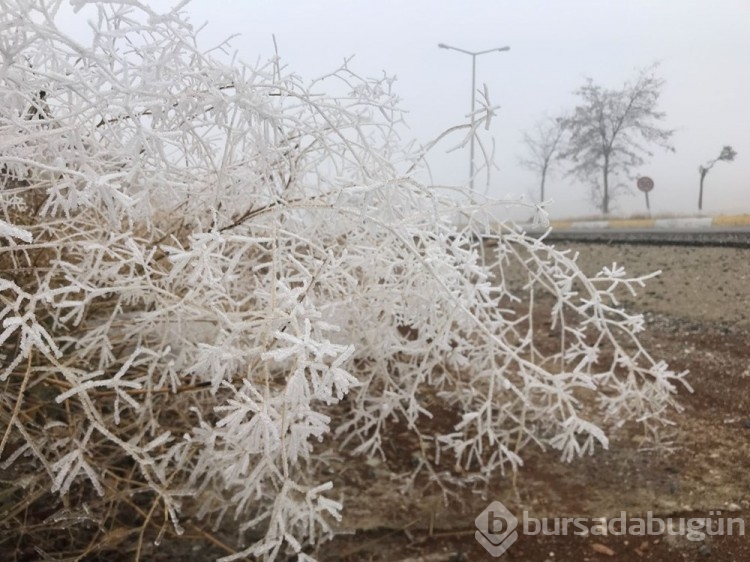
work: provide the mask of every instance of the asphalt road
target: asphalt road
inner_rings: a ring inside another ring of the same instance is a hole
[[[741,227],[668,229],[662,228],[650,228],[646,229],[636,228],[592,228],[552,229],[546,236],[546,240],[553,241],[568,241],[594,243],[618,244],[665,245],[692,246],[708,246],[750,248],[750,227],[746,226]],[[529,232],[529,234],[537,236],[545,235],[542,231]]]

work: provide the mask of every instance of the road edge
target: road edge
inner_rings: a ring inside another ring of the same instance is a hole
[[[683,229],[721,227],[735,227],[750,226],[750,214],[739,214],[737,215],[721,215],[710,217],[667,218],[645,219],[618,219],[587,221],[573,221],[569,220],[559,221],[550,221],[550,225],[554,230],[627,229]]]

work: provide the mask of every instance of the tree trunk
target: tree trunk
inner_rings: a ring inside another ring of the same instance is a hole
[[[541,172],[541,176],[540,197],[540,203],[543,203],[545,199],[545,184],[547,169],[547,163],[545,162]]]
[[[608,181],[608,169],[609,165],[608,156],[605,156],[604,164],[603,169],[603,193],[602,210],[605,215],[607,215],[609,211],[609,204]]]
[[[702,209],[703,190],[704,184],[704,180],[708,172],[708,168],[700,168],[700,186],[699,193],[698,208],[700,212]]]

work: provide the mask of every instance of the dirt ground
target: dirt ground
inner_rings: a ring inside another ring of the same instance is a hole
[[[612,439],[608,450],[562,465],[557,454],[524,448],[525,466],[519,471],[515,488],[509,475],[496,474],[485,489],[449,487],[447,500],[436,485],[416,485],[410,492],[402,491],[404,477],[418,466],[419,447],[408,441],[412,433],[396,427],[386,447],[386,460],[349,457],[331,468],[330,476],[344,506],[344,518],[339,525],[340,535],[310,553],[323,562],[465,562],[494,560],[475,539],[474,520],[492,500],[500,501],[519,518],[525,510],[532,518],[616,518],[625,510],[627,517],[673,518],[749,519],[750,510],[750,250],[707,248],[587,245],[576,244],[570,250],[580,252],[579,264],[590,276],[614,262],[625,265],[629,274],[639,275],[662,269],[662,275],[648,283],[637,299],[622,299],[630,310],[644,312],[648,327],[641,340],[656,358],[665,360],[674,371],[688,370],[693,393],[681,389],[679,398],[684,410],[672,416],[675,423],[669,448],[647,448],[641,434],[625,429]],[[743,562],[750,560],[750,543],[735,524],[732,536],[708,536],[699,541],[673,535],[647,536],[600,534],[553,536],[523,534],[498,560],[538,562],[587,561],[643,561],[706,560]],[[187,520],[187,533],[179,538],[167,535],[159,547],[151,539],[144,541],[140,560],[213,560],[232,551],[230,532],[207,533]],[[107,546],[84,560],[133,560],[132,551]],[[16,548],[15,559],[0,551],[0,559],[46,560],[31,544]],[[437,421],[446,432],[456,422],[447,411]]]
[[[320,547],[316,557],[326,562],[367,561],[454,562],[494,559],[475,541],[474,519],[492,499],[501,501],[517,516],[526,509],[531,517],[618,517],[623,510],[629,518],[645,516],[648,511],[661,518],[746,518],[750,509],[750,250],[737,249],[590,245],[576,244],[570,249],[580,252],[579,264],[590,275],[613,263],[624,264],[629,274],[642,274],[661,269],[663,274],[646,285],[636,303],[627,303],[631,309],[645,312],[648,328],[642,340],[656,357],[666,360],[674,371],[690,370],[689,382],[696,392],[681,391],[679,397],[685,411],[675,415],[673,442],[667,450],[645,449],[639,435],[626,432],[613,440],[608,450],[562,465],[553,453],[527,453],[514,490],[508,477],[497,476],[484,495],[467,490],[449,498],[447,505],[440,492],[403,494],[393,482],[409,453],[394,449],[386,462],[363,466],[353,458],[344,481],[345,517],[341,528],[350,532]],[[586,536],[530,536],[521,534],[517,542],[499,559],[548,562],[574,560],[662,561],[683,560],[750,561],[750,543],[735,528],[733,536],[708,536],[703,540],[689,540],[683,536],[590,535]]]

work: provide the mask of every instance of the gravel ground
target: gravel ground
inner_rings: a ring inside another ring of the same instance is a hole
[[[675,416],[674,444],[669,451],[643,449],[641,435],[626,432],[613,439],[610,449],[563,465],[556,455],[528,449],[515,490],[508,479],[497,474],[485,498],[468,489],[458,490],[448,506],[438,492],[402,492],[398,475],[413,453],[395,438],[387,445],[388,460],[370,464],[360,457],[349,457],[334,478],[345,507],[340,529],[348,531],[311,553],[323,562],[462,562],[494,560],[475,540],[474,519],[491,500],[501,500],[515,515],[527,510],[532,517],[617,517],[623,509],[632,519],[651,511],[657,518],[704,518],[713,515],[750,519],[750,474],[746,468],[750,452],[750,249],[668,247],[569,243],[557,242],[556,247],[580,253],[577,263],[591,276],[616,261],[631,275],[644,275],[661,269],[662,274],[648,283],[636,298],[622,298],[628,310],[644,312],[647,327],[641,339],[656,357],[666,360],[675,371],[690,370],[689,381],[696,392],[680,391],[679,399],[685,411]],[[521,533],[517,542],[500,559],[528,562],[597,561],[612,560],[646,562],[750,560],[750,544],[745,536],[708,536],[698,542],[670,535],[652,536],[531,536]],[[155,552],[146,547],[145,559],[161,559],[208,560],[219,554],[196,544],[194,552],[183,538]]]
[[[498,476],[485,499],[467,489],[453,505],[446,506],[439,496],[401,494],[388,475],[397,468],[390,460],[373,471],[352,458],[348,470],[360,477],[341,489],[346,508],[343,526],[353,532],[322,546],[317,556],[325,562],[384,561],[464,562],[493,559],[475,541],[474,517],[492,500],[500,500],[515,514],[528,510],[532,517],[616,517],[623,510],[632,518],[652,511],[655,517],[706,518],[721,511],[724,517],[750,518],[750,475],[746,467],[750,452],[750,249],[620,246],[597,244],[559,244],[555,246],[580,253],[578,263],[585,272],[592,275],[616,261],[634,276],[662,270],[636,297],[622,299],[629,310],[643,312],[648,322],[641,341],[658,357],[665,360],[676,371],[689,370],[694,393],[681,390],[678,397],[685,411],[673,417],[676,425],[671,450],[643,450],[641,436],[627,432],[614,439],[609,450],[562,465],[555,454],[529,451],[514,490],[507,479]],[[745,536],[713,536],[697,542],[676,536],[521,536],[502,559],[547,562],[574,560],[597,561],[750,560],[750,544]],[[395,459],[410,452],[393,450]]]
[[[578,262],[585,273],[595,274],[604,266],[608,266],[615,262],[623,266],[630,275],[641,275],[656,271],[662,271],[660,276],[650,281],[637,298],[627,298],[623,301],[635,310],[663,314],[675,318],[695,321],[724,323],[745,328],[750,327],[750,249],[665,246],[648,246],[592,244],[568,244],[561,242],[554,245],[559,248],[569,248],[574,252],[579,252]]]
[[[661,270],[662,274],[641,290],[637,298],[622,299],[629,310],[645,312],[647,324],[642,340],[656,357],[663,359],[676,371],[689,370],[694,393],[681,390],[678,397],[685,410],[676,416],[673,446],[669,451],[644,449],[641,435],[625,432],[612,441],[610,449],[563,465],[556,454],[529,450],[515,489],[509,479],[497,474],[485,498],[469,489],[457,489],[448,506],[439,494],[423,489],[404,493],[399,476],[414,453],[396,439],[386,445],[388,460],[372,464],[360,457],[342,458],[343,468],[332,475],[345,506],[340,530],[346,531],[311,554],[323,562],[462,562],[494,560],[475,540],[474,519],[492,499],[502,501],[515,515],[527,510],[532,517],[617,517],[623,509],[632,518],[652,511],[654,517],[709,517],[721,510],[724,517],[750,519],[750,473],[746,467],[750,454],[750,249],[621,246],[598,244],[555,244],[580,253],[578,264],[591,275],[616,261],[634,276]],[[750,561],[750,543],[745,536],[709,536],[698,542],[675,536],[531,536],[520,533],[518,541],[499,559],[528,562],[597,561]],[[210,560],[227,553],[220,548],[211,549],[204,540],[168,537],[158,550],[149,540],[144,546],[143,560]],[[128,552],[108,552],[106,560],[133,559]],[[232,544],[233,535],[215,534],[227,544]]]

